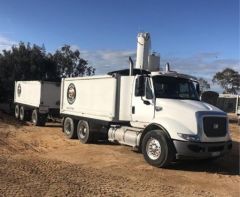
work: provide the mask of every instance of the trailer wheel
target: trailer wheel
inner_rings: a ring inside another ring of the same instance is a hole
[[[15,118],[17,118],[18,120],[20,112],[19,105],[17,105],[19,104],[15,105]]]
[[[21,121],[29,121],[31,119],[31,115],[29,110],[26,110],[24,106],[21,106],[20,108],[19,117]]]
[[[24,121],[25,119],[25,114],[26,112],[23,106],[20,107],[20,112],[19,117],[21,121]]]
[[[164,132],[160,130],[154,130],[152,131],[151,131],[144,136],[142,144],[142,152],[144,156],[144,159],[151,165],[158,167],[164,167],[168,165],[173,160],[174,156],[174,149],[171,143],[170,144],[170,140]]]
[[[76,130],[76,125],[73,119],[69,117],[66,117],[63,121],[63,130],[65,134],[67,137],[67,138],[71,139],[75,139],[77,137]]]
[[[78,138],[80,141],[81,142],[85,144],[86,143],[91,143],[93,140],[93,133],[91,132],[90,131],[88,122],[83,120],[79,120],[77,128],[77,134]]]
[[[36,126],[44,126],[46,122],[47,118],[47,114],[40,114],[37,109],[34,109],[32,112],[32,123]]]

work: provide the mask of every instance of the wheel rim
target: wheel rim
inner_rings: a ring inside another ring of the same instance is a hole
[[[21,106],[20,111],[20,119],[23,119],[24,117],[24,110]]]
[[[157,139],[153,138],[151,138],[147,141],[146,150],[147,154],[149,158],[153,160],[157,160],[160,156],[161,154],[161,147],[160,143]]]
[[[15,108],[15,117],[18,117],[19,115],[19,107],[17,105]]]
[[[67,119],[65,122],[64,130],[67,135],[70,135],[71,133],[72,128],[70,120]]]
[[[37,117],[37,116],[35,112],[33,112],[32,117],[32,121],[35,125]]]
[[[86,137],[87,131],[87,127],[85,125],[81,124],[79,128],[79,134],[80,138],[84,139]]]

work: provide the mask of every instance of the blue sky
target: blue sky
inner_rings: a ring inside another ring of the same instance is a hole
[[[35,43],[41,45],[44,43],[47,51],[53,52],[64,44],[69,44],[79,49],[83,57],[88,60],[90,64],[97,68],[97,73],[102,74],[108,71],[120,68],[124,68],[128,66],[127,59],[128,54],[134,56],[136,49],[136,37],[138,32],[143,31],[151,32],[152,42],[152,49],[160,53],[162,66],[168,60],[174,69],[190,74],[203,77],[210,80],[216,71],[220,71],[226,67],[231,67],[240,71],[239,54],[239,0],[137,0],[94,0],[74,0],[64,1],[30,0],[13,1],[0,0],[0,50],[6,48],[21,41]],[[219,87],[213,86],[215,89]]]

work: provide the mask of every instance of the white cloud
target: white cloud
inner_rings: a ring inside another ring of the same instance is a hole
[[[172,65],[173,69],[178,71],[183,72],[190,74],[207,78],[212,78],[212,77],[216,72],[221,71],[225,68],[227,67],[240,71],[240,61],[237,59],[221,59],[216,56],[215,58],[207,56],[200,55],[196,55],[194,56],[185,58],[173,57],[164,58],[162,59],[165,63],[165,61],[169,61]]]
[[[128,57],[130,56],[134,58],[135,56],[135,51],[127,50],[114,50],[116,51],[110,50],[99,50],[97,51],[80,51],[81,55],[81,57],[87,60],[88,60],[89,64],[95,68],[96,68],[96,74],[104,74],[111,71],[115,70],[128,68],[129,63],[128,62]]]
[[[217,52],[213,52],[209,53],[200,53],[193,56],[188,57],[184,58],[178,57],[171,57],[163,58],[162,61],[163,62],[169,61],[172,66],[172,69],[181,72],[192,75],[198,77],[202,77],[207,80],[210,84],[211,86],[211,90],[219,92],[222,92],[222,88],[216,84],[212,84],[212,79],[216,72],[219,72],[223,70],[228,67],[240,72],[240,60],[238,59],[230,59],[220,58],[221,54]]]
[[[215,52],[207,53],[200,53],[192,56],[186,57],[161,57],[161,69],[164,69],[165,62],[170,62],[172,69],[181,72],[194,75],[198,77],[212,78],[212,77],[216,72],[221,71],[225,68],[229,67],[238,71],[240,71],[240,59],[224,59],[219,58],[220,54],[221,53]],[[98,69],[97,73],[103,73],[103,69],[107,67],[110,70],[108,71],[120,69],[128,67],[128,56],[135,58],[136,54],[135,51],[129,50],[121,50],[117,51],[109,50],[100,50],[96,51],[80,51],[82,58],[88,60],[90,64]]]
[[[17,44],[17,42],[10,39],[4,36],[0,35],[0,52],[5,49],[7,50],[11,48],[12,45]]]
[[[179,72],[184,73],[198,77],[202,77],[208,81],[211,86],[211,90],[220,92],[223,90],[216,84],[212,84],[212,78],[216,72],[222,71],[225,68],[229,67],[240,72],[240,59],[227,59],[221,58],[221,54],[218,52],[205,52],[186,57],[161,57],[161,70],[163,70],[166,62],[169,62],[172,70],[175,70]],[[131,50],[121,50],[117,51],[107,50],[100,50],[96,51],[80,51],[82,58],[87,59],[90,65],[96,68],[96,74],[105,74],[110,71],[121,69],[128,68],[129,63],[128,62],[128,56],[134,57],[132,58],[135,59],[136,55],[135,51]]]

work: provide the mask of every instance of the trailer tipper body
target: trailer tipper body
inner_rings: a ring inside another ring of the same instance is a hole
[[[15,112],[15,117],[21,120],[28,120],[32,119],[32,122],[36,125],[42,126],[45,124],[48,115],[55,116],[59,116],[60,93],[60,82],[36,81],[16,81],[15,84],[14,96]]]

